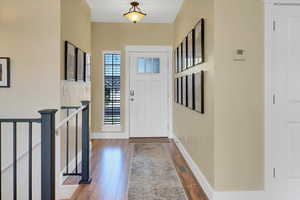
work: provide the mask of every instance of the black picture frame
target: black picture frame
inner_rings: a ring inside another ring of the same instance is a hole
[[[185,77],[184,75],[185,89],[185,104],[184,104],[187,108],[189,105],[189,88],[188,75],[186,75]]]
[[[182,76],[181,78],[182,82],[182,105],[185,106],[187,105],[187,85],[186,76]]]
[[[182,63],[183,65],[182,58],[182,42],[178,47],[178,73],[182,72]]]
[[[187,38],[185,38],[182,42],[181,44],[182,48],[182,71],[185,71],[187,68]]]
[[[76,81],[76,46],[71,43],[67,41],[65,41],[65,80],[70,81]]]
[[[178,103],[178,78],[175,78],[174,81],[174,102],[177,103]]]
[[[200,72],[194,74],[194,85],[195,89],[194,89],[195,107],[195,111],[200,112],[198,113],[204,114],[205,112],[205,96],[204,98],[205,92],[205,73],[204,71],[200,71]]]
[[[187,78],[188,92],[188,107],[189,109],[194,110],[195,108],[195,100],[194,95],[195,91],[194,82],[194,74],[189,74]]]
[[[76,81],[84,81],[85,77],[84,78],[85,70],[85,52],[78,48],[76,48]]]
[[[187,68],[189,68],[193,67],[195,62],[194,63],[195,49],[195,30],[193,29],[192,31],[188,33],[187,40]]]
[[[0,88],[10,88],[10,78],[11,80],[10,75],[11,75],[10,70],[10,58],[8,57],[0,57]]]
[[[174,72],[177,73],[178,73],[178,68],[177,70],[178,66],[178,62],[177,53],[177,49],[176,47],[173,53],[173,56],[174,60],[173,58],[174,62]]]
[[[178,104],[182,104],[182,84],[181,77],[179,77],[178,80]]]
[[[205,54],[204,56],[205,49],[204,51],[205,45],[205,32],[204,27],[205,29],[204,23],[204,19],[202,18],[196,25],[194,29],[194,38],[195,42],[194,59],[194,65],[196,65],[201,64],[205,62]]]
[[[84,81],[87,82],[91,82],[91,55],[90,53],[86,53],[85,51],[84,60]]]

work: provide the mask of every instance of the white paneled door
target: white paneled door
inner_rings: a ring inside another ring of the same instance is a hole
[[[274,13],[273,41],[272,62],[272,89],[274,93],[273,99],[272,118],[272,147],[273,183],[273,195],[272,199],[281,200],[300,200],[300,5],[292,5],[284,4],[279,6],[275,6]]]
[[[169,65],[168,60],[168,54],[166,53],[143,52],[143,53],[129,53],[130,73],[130,90],[129,94],[130,102],[130,137],[168,137],[168,128],[169,124],[168,115],[169,117],[168,100],[169,93],[168,84],[168,69]]]

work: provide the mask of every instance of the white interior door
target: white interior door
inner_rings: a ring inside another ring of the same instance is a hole
[[[300,200],[300,6],[283,5],[281,6],[275,6],[274,12],[275,28],[273,33],[272,72],[272,84],[274,95],[272,113],[272,154],[272,165],[274,166],[273,177],[273,199],[280,200]]]
[[[168,137],[168,128],[169,124],[168,113],[168,98],[169,94],[168,81],[168,71],[169,66],[167,53],[150,53],[130,53],[129,57],[130,61],[130,133],[130,137]]]

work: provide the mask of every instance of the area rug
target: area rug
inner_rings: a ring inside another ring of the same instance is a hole
[[[138,143],[132,144],[133,148],[129,180],[128,196],[128,200],[188,200],[183,187],[177,174],[175,167],[169,154],[164,147],[163,144],[157,143]]]

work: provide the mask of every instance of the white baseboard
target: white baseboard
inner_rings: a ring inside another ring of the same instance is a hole
[[[215,192],[214,195],[214,200],[266,200],[265,195],[265,191],[233,191],[231,192]]]
[[[204,175],[200,170],[196,163],[194,162],[192,158],[187,151],[179,139],[174,135],[171,137],[173,138],[176,145],[185,159],[187,163],[191,169],[196,178],[198,182],[201,186],[209,199],[212,200],[213,200],[214,191],[212,187],[209,183]]]
[[[223,191],[217,191],[210,185],[205,176],[201,171],[197,165],[187,151],[184,146],[178,138],[173,134],[170,138],[173,138],[176,145],[185,159],[187,163],[191,169],[196,178],[198,182],[201,186],[209,199],[210,200],[266,200],[265,195],[265,191],[229,191],[231,192]]]
[[[71,198],[71,197],[77,188],[79,184],[71,185],[63,185],[63,184],[68,177],[69,176],[63,176],[63,173],[66,172],[66,166],[60,173],[60,191],[59,195],[60,199],[66,199]],[[75,170],[76,165],[76,161],[75,156],[74,158],[69,164],[69,172],[71,172]],[[82,160],[82,152],[80,151],[77,156],[78,161],[78,165]],[[90,158],[92,154],[92,144],[90,141]]]
[[[95,133],[91,133],[91,139],[129,139],[129,135],[127,133],[123,132],[93,132]]]

